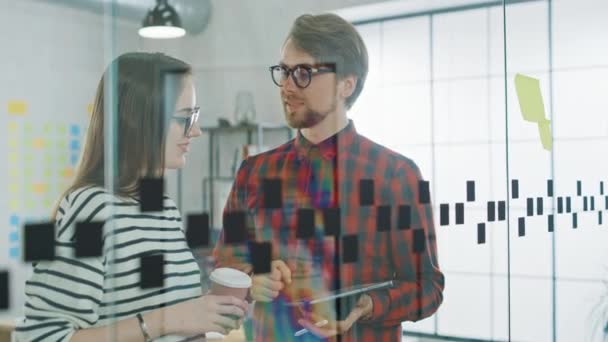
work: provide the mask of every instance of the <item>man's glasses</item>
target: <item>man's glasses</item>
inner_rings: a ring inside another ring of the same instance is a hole
[[[200,110],[199,106],[192,108],[187,108],[177,111],[176,114],[181,113],[190,114],[187,116],[172,116],[172,119],[176,120],[179,124],[184,126],[184,136],[187,137],[191,132],[193,128],[197,123]]]
[[[274,65],[269,68],[273,82],[280,87],[284,85],[290,75],[291,75],[297,87],[301,88],[305,88],[309,86],[314,75],[326,73],[332,73],[336,71],[335,64],[317,64],[315,65],[299,64],[290,69],[284,65]]]

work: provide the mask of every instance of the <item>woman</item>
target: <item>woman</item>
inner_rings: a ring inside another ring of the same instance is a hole
[[[138,186],[142,178],[163,177],[164,170],[184,167],[189,142],[202,134],[197,124],[198,110],[190,67],[183,62],[162,54],[128,53],[116,58],[107,69],[98,86],[84,151],[74,182],[62,197],[55,214],[57,244],[55,261],[36,263],[32,277],[26,283],[25,319],[17,325],[16,334],[18,341],[99,341],[108,340],[131,341],[149,340],[168,335],[193,336],[212,331],[225,333],[238,327],[247,310],[247,303],[234,297],[206,295],[201,296],[200,271],[186,242],[179,213],[172,200],[165,196],[162,211],[141,213]],[[78,258],[74,256],[74,236],[77,222],[104,222],[102,257]],[[162,254],[164,259],[164,287],[142,289],[140,279],[140,260],[143,255]],[[114,101],[114,138],[109,142],[104,142],[104,108],[106,100]],[[104,164],[104,146],[113,148],[115,166]],[[106,177],[106,169],[116,170],[111,179]],[[114,184],[112,194],[105,189],[107,184]]]

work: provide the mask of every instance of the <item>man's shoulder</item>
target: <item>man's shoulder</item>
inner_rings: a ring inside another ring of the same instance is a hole
[[[364,148],[368,151],[369,161],[375,163],[386,163],[386,167],[393,169],[411,169],[418,170],[417,164],[410,158],[365,136],[359,134],[358,139],[359,149]]]

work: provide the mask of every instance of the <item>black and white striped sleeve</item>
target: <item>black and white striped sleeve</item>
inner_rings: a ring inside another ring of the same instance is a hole
[[[100,188],[84,188],[73,192],[61,201],[56,227],[56,257],[54,261],[36,263],[33,273],[25,285],[26,302],[24,310],[25,316],[22,321],[18,322],[15,334],[17,341],[69,341],[76,330],[93,326],[99,319],[98,309],[103,297],[104,267],[103,257],[85,258],[75,258],[74,253],[74,238],[76,222],[106,220],[109,208],[105,208],[106,194]]]

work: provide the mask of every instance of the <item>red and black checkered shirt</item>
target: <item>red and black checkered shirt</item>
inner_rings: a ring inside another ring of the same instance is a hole
[[[241,165],[223,213],[244,212],[247,218],[247,239],[251,241],[268,241],[272,243],[272,259],[284,260],[292,270],[293,284],[284,289],[272,303],[255,303],[253,321],[255,341],[319,341],[310,333],[294,338],[294,332],[302,328],[297,322],[302,312],[284,304],[324,296],[331,290],[364,284],[394,280],[394,287],[369,292],[373,302],[372,316],[355,324],[350,331],[340,337],[340,341],[401,341],[401,322],[420,320],[433,314],[441,304],[444,278],[438,266],[435,233],[430,197],[421,185],[424,181],[417,166],[413,161],[358,134],[351,120],[344,129],[319,144],[312,144],[299,132],[296,138],[275,149],[249,158]],[[252,264],[247,243],[227,244],[225,239],[228,228],[225,224],[214,252],[218,267],[244,268]],[[339,226],[328,227],[328,211],[339,209]],[[308,211],[308,219],[299,213],[302,208]],[[272,182],[281,184],[280,188],[267,186]],[[335,254],[336,245],[342,250]]]

